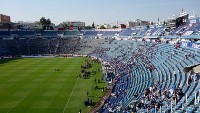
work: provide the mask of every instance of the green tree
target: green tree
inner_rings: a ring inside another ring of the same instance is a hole
[[[69,27],[70,26],[66,23],[63,23],[62,25],[64,29],[68,29]]]
[[[118,28],[115,24],[112,28],[114,29]]]
[[[51,20],[48,18],[46,21],[46,26],[48,26],[48,28],[51,24]]]
[[[39,22],[40,22],[41,25],[44,26],[46,25],[46,21],[48,21],[44,18],[46,17],[42,17]]]
[[[100,29],[106,29],[104,25],[102,25],[101,24]]]
[[[95,25],[93,21],[92,28],[95,28]]]
[[[92,26],[89,25],[84,28],[86,29],[92,29]]]
[[[53,29],[53,27],[51,25],[51,20],[49,18],[47,19],[44,17],[42,17],[39,22],[40,24],[41,25],[42,25],[43,30],[49,29]]]

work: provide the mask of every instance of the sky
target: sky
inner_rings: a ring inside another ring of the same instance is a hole
[[[41,17],[50,18],[53,23],[58,24],[65,21],[81,21],[86,22],[86,25],[90,25],[94,22],[96,24],[109,24],[124,23],[128,21],[132,21],[136,19],[140,19],[145,20],[156,22],[160,19],[160,21],[165,20],[174,15],[178,15],[182,10],[182,9],[191,15],[192,15],[194,10],[196,15],[200,16],[200,0],[0,0],[0,14],[5,14],[11,16],[11,22],[20,21],[33,21],[31,22],[38,21]]]

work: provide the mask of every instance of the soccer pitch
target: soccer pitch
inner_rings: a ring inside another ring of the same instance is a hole
[[[79,67],[85,63],[85,58],[27,58],[23,59],[16,59],[10,60],[8,59],[4,60],[0,60],[0,113],[78,113],[80,109],[85,113],[92,108],[90,107],[84,107],[83,101],[87,99],[86,91],[89,91],[92,99],[97,102],[99,100],[98,96],[102,96],[104,92],[98,91],[94,91],[93,88],[95,84],[93,80],[101,76],[102,72],[97,72],[96,76],[89,79],[76,78],[80,73],[81,67]],[[99,67],[100,69],[100,64],[95,63],[93,67],[96,71]],[[99,85],[101,86],[105,86],[105,82]],[[55,71],[55,69],[60,69],[60,71]]]

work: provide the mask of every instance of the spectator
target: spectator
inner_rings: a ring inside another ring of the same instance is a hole
[[[190,75],[188,78],[188,84],[189,86],[192,82],[192,79]]]
[[[174,77],[176,77],[176,71],[175,70],[173,71]]]

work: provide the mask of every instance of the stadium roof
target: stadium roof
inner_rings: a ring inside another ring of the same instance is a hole
[[[200,65],[197,66],[193,68],[194,72],[195,73],[199,73],[200,71]]]
[[[184,38],[189,38],[190,39],[191,38],[196,39],[200,39],[200,35],[184,35],[180,37],[182,38],[186,39]]]
[[[177,36],[173,35],[169,35],[165,36],[162,36],[162,38],[177,38]]]

